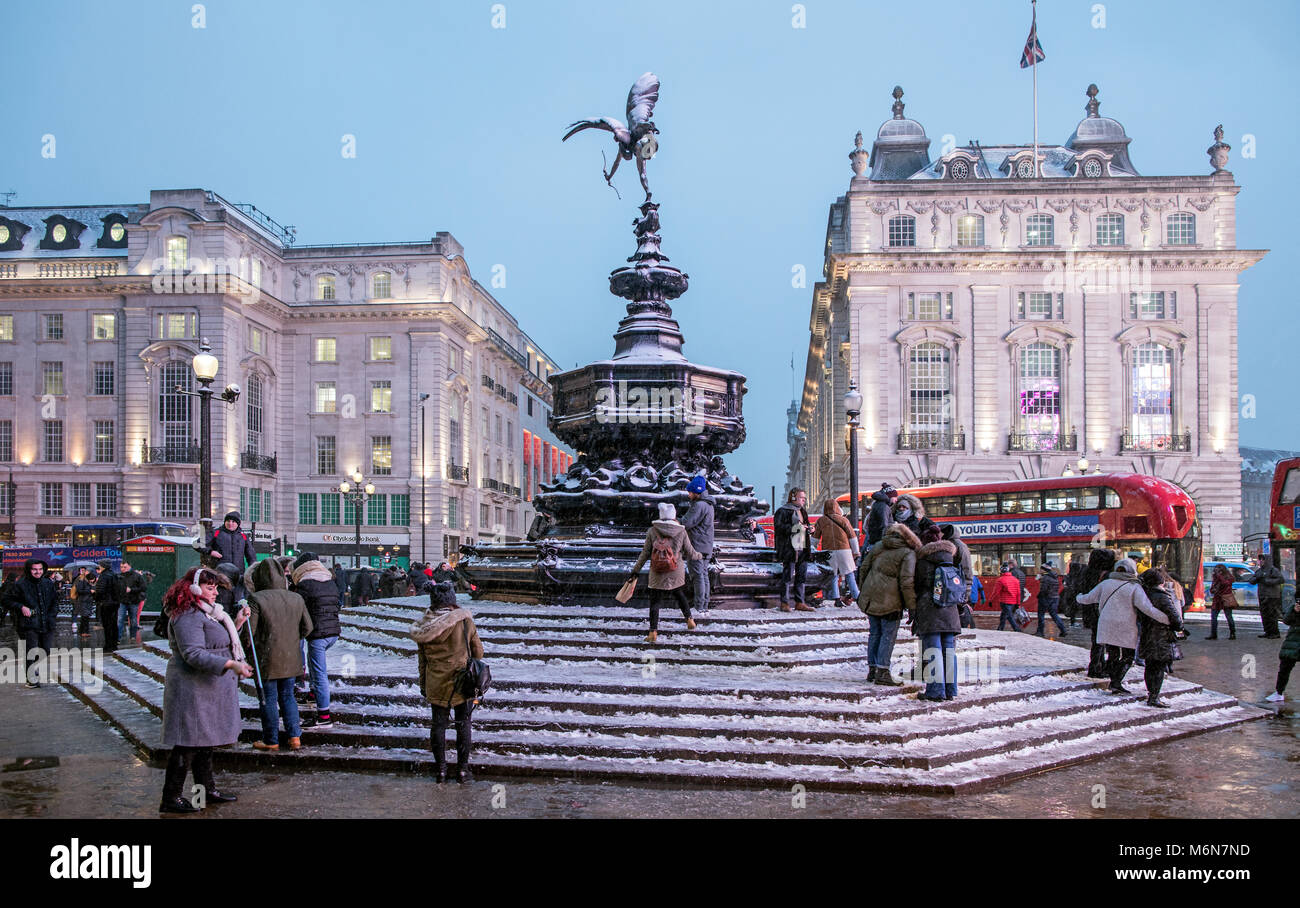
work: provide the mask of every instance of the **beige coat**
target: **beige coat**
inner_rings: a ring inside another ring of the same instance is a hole
[[[652,567],[649,574],[649,589],[671,590],[683,586],[685,582],[685,559],[697,560],[702,557],[692,546],[684,528],[676,521],[655,520],[652,524],[641,554],[629,573],[638,573],[651,557],[654,542],[658,539],[665,538],[671,540],[677,556],[678,565],[676,571],[666,572],[656,572]]]
[[[468,635],[469,650],[477,660],[483,658],[484,652],[470,612],[462,608],[429,608],[412,626],[410,635],[418,645],[418,681],[421,692],[431,704],[450,708],[465,703],[465,698],[453,690],[453,680],[457,671],[465,667],[468,657],[465,641]]]

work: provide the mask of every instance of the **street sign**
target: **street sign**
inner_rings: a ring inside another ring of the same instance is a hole
[[[1214,544],[1214,557],[1240,560],[1245,554],[1245,547],[1244,543],[1218,543]]]

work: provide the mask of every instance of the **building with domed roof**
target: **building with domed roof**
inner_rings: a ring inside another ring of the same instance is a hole
[[[1236,249],[1235,184],[1220,131],[1210,149],[1211,173],[1146,177],[1134,166],[1124,125],[1100,114],[1099,90],[1090,84],[1084,116],[1064,144],[984,144],[975,141],[933,154],[924,125],[904,116],[903,90],[894,88],[892,116],[881,125],[868,152],[860,132],[849,156],[853,173],[847,192],[829,207],[823,280],[814,286],[804,386],[790,438],[789,485],[805,487],[812,502],[849,490],[844,397],[852,380],[864,396],[859,437],[859,488],[1055,476],[1080,469],[1153,474],[1179,483],[1196,499],[1207,542],[1241,539],[1241,477],[1237,443],[1237,313],[1239,276],[1266,252]]]

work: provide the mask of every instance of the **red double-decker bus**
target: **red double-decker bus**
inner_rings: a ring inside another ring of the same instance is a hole
[[[1300,546],[1300,457],[1278,462],[1276,467],[1271,490],[1269,540],[1271,556],[1285,576],[1288,587],[1284,589],[1284,608],[1294,599],[1297,574],[1297,551]]]
[[[939,523],[954,523],[971,550],[976,574],[991,582],[1007,557],[1014,557],[1026,574],[1029,593],[1038,594],[1037,570],[1049,559],[1063,576],[1077,558],[1085,563],[1092,547],[1108,547],[1134,559],[1142,567],[1161,565],[1193,594],[1193,609],[1204,606],[1201,532],[1194,502],[1182,488],[1158,477],[1136,474],[1092,474],[1079,476],[965,484],[947,484],[899,489],[922,500],[928,517]],[[864,520],[871,500],[864,496],[859,518]],[[848,495],[838,497],[844,512],[848,513]],[[764,526],[770,543],[770,522]]]

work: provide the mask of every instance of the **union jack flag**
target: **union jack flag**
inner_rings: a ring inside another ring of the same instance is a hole
[[[1020,68],[1027,68],[1045,60],[1045,54],[1038,39],[1036,25],[1036,4],[1032,24],[1020,61]]]

